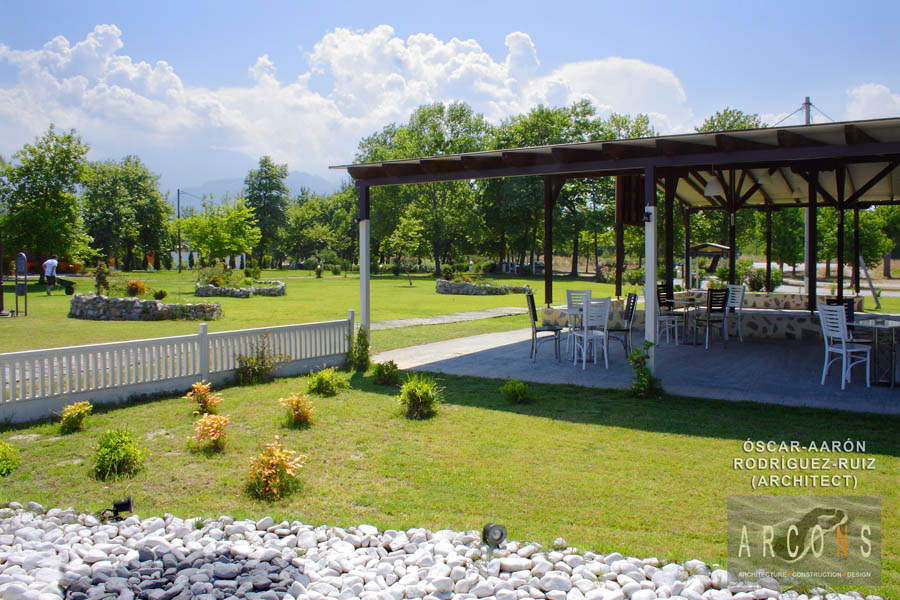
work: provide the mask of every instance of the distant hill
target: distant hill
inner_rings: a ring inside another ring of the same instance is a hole
[[[182,195],[182,206],[191,206],[200,207],[202,201],[193,196],[201,197],[212,194],[217,200],[221,200],[227,193],[234,197],[239,196],[244,186],[244,178],[240,177],[207,181],[200,186],[191,188],[183,188],[184,192],[192,195]],[[306,187],[316,194],[330,194],[338,190],[339,185],[320,176],[302,172],[291,172],[286,179],[285,183],[291,191],[291,195],[298,193],[302,187]],[[173,193],[171,199],[174,203],[175,198]]]

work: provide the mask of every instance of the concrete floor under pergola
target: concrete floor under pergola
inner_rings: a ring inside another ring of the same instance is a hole
[[[859,212],[877,204],[900,204],[896,192],[900,187],[900,118],[885,119],[576,143],[487,151],[338,166],[352,176],[359,192],[360,324],[368,330],[370,323],[370,188],[380,186],[510,177],[541,176],[544,183],[544,264],[552,266],[553,210],[563,184],[570,179],[614,176],[616,180],[617,295],[621,295],[621,276],[624,254],[622,241],[624,225],[643,225],[645,232],[645,289],[656,287],[658,202],[657,191],[661,192],[666,225],[665,280],[671,291],[674,274],[673,222],[676,204],[684,218],[686,255],[690,244],[690,216],[710,209],[730,214],[729,247],[735,248],[735,216],[738,210],[765,211],[769,233],[772,213],[785,207],[802,207],[810,211],[806,229],[808,309],[816,310],[816,250],[819,244],[814,213],[823,206],[837,209],[837,264],[853,264],[856,291],[859,285]],[[850,211],[855,232],[853,249],[843,248],[846,212]],[[545,269],[545,299],[548,305],[553,301],[552,267]],[[657,342],[656,319],[646,319],[644,336],[647,341]],[[649,315],[656,311],[656,296],[645,295],[645,309]],[[710,179],[718,179],[722,193],[708,196]],[[729,255],[730,281],[735,281],[735,251]],[[843,278],[837,278],[837,298],[844,298]],[[655,370],[655,351],[651,348],[650,367]],[[767,236],[767,259],[771,254],[771,234]]]

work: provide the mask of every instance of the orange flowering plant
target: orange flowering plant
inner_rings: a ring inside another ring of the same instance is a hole
[[[225,429],[231,420],[229,416],[221,415],[207,414],[199,418],[195,423],[194,434],[192,440],[196,443],[199,448],[207,448],[215,451],[219,451],[223,449],[226,437],[226,433]]]
[[[298,428],[307,427],[312,424],[314,412],[314,407],[308,396],[300,393],[290,395],[288,398],[283,398],[279,400],[280,404],[285,408],[286,414],[286,423],[288,427]]]
[[[307,455],[296,455],[296,452],[284,449],[277,435],[272,443],[263,446],[263,451],[252,460],[247,490],[250,495],[261,500],[274,501],[287,495],[299,486],[299,469],[303,467],[308,459]]]
[[[194,412],[195,415],[200,414],[215,414],[217,411],[217,406],[222,399],[219,395],[210,394],[211,383],[201,381],[193,384],[190,392],[184,396],[187,399],[196,402],[198,406],[198,410]]]

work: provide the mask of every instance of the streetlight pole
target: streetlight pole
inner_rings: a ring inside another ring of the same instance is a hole
[[[4,307],[3,275],[3,256],[2,233],[2,228],[0,228],[0,317],[6,317],[10,316]]]

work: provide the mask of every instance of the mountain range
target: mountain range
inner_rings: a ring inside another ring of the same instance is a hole
[[[202,202],[199,198],[211,195],[219,202],[227,195],[234,197],[239,197],[244,187],[244,178],[228,178],[208,181],[199,186],[182,189],[181,203],[183,207],[188,206],[201,207]],[[339,189],[339,184],[328,180],[320,176],[304,172],[291,172],[285,180],[285,184],[291,191],[292,196],[298,193],[302,187],[310,189],[314,194],[325,195],[333,193]],[[170,201],[175,201],[175,194],[171,194]]]

